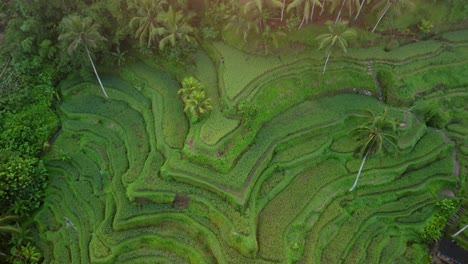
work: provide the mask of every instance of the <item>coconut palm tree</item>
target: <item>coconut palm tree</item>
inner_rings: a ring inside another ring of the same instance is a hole
[[[280,30],[274,30],[268,25],[267,24],[263,30],[262,29],[261,36],[261,40],[265,51],[265,55],[269,54],[268,53],[268,48],[271,44],[275,47],[279,47],[279,42],[282,38],[286,37],[286,34]]]
[[[124,64],[126,60],[125,55],[128,51],[121,51],[120,49],[120,45],[121,44],[117,45],[115,52],[111,52],[111,53],[114,57],[114,62],[117,62],[117,64],[119,67]]]
[[[242,11],[239,15],[233,16],[231,18],[226,26],[226,30],[231,28],[235,30],[236,34],[242,34],[244,42],[245,43],[247,43],[248,37],[250,35],[253,33],[259,34],[260,33],[260,29],[258,21],[252,19],[252,17],[247,14],[243,13]]]
[[[182,88],[179,89],[178,93],[181,97],[181,98],[184,102],[189,99],[192,93],[196,91],[200,91],[204,90],[204,88],[201,82],[193,77],[194,76],[190,76],[183,79],[182,84]]]
[[[323,13],[325,9],[326,1],[327,0],[323,0],[322,3],[322,8],[319,14],[321,16]]]
[[[182,82],[182,88],[177,91],[184,103],[184,112],[189,113],[192,118],[198,119],[202,115],[208,112],[212,109],[212,104],[211,106],[210,98],[206,98],[206,93],[203,84],[198,80],[193,77],[186,77]]]
[[[163,28],[160,35],[165,36],[160,40],[159,45],[160,50],[163,50],[169,43],[174,47],[178,41],[185,41],[189,42],[193,41],[193,37],[190,35],[194,33],[194,29],[188,22],[192,17],[191,15],[183,14],[180,10],[176,12],[171,5],[166,13],[161,14],[161,20],[163,23]]]
[[[339,0],[340,2],[340,8],[338,11],[337,18],[336,16],[335,23],[341,19],[343,10],[344,10],[346,6],[346,10],[347,8],[349,18],[351,18],[352,15],[354,11],[359,9],[361,4],[359,0]],[[337,3],[336,1],[332,3],[334,4]]]
[[[468,224],[466,225],[455,233],[456,234],[454,234],[450,237],[454,238],[460,234],[466,229],[468,228]]]
[[[59,41],[64,41],[65,43],[69,43],[67,49],[68,54],[71,55],[80,45],[84,46],[86,53],[89,59],[100,86],[106,98],[109,98],[104,88],[100,79],[92,58],[90,52],[89,48],[96,48],[99,41],[104,41],[106,40],[98,31],[99,24],[94,24],[92,19],[89,17],[83,17],[76,15],[70,15],[64,18],[63,18],[59,26],[62,33],[59,37]]]
[[[387,14],[388,10],[393,6],[396,13],[400,13],[402,9],[412,9],[415,7],[414,0],[382,0],[373,8],[379,8],[382,6],[384,6],[380,16],[372,30],[373,33],[381,21],[383,17]]]
[[[212,108],[211,101],[210,103],[210,98],[206,98],[206,94],[205,91],[195,91],[191,94],[190,98],[185,101],[185,105],[184,110],[187,114],[188,111],[193,117],[197,117],[197,118],[204,114],[209,112]]]
[[[301,22],[298,28],[302,27],[304,23],[307,23],[313,19],[313,15],[315,8],[316,4],[317,5],[321,7],[322,5],[320,1],[318,0],[294,0],[293,2],[289,4],[287,8],[287,12],[294,8],[298,8],[302,7],[303,13],[303,17]]]
[[[335,21],[335,26],[339,20],[340,19],[343,8],[347,0],[341,0],[341,5],[336,18]]]
[[[328,28],[329,32],[318,36],[316,39],[320,41],[319,48],[320,49],[326,48],[328,51],[322,74],[325,73],[329,58],[335,46],[338,44],[343,51],[347,52],[348,43],[347,39],[355,37],[357,34],[355,30],[351,28],[348,28],[348,21],[340,21],[335,24],[331,21],[327,21],[326,24]]]
[[[368,5],[372,0],[361,0],[361,2],[359,6],[358,11],[354,19],[354,20],[358,20],[357,19],[359,16],[361,12],[365,2],[367,2]],[[358,1],[360,0],[356,0]]]
[[[280,21],[282,22],[284,18],[284,12],[286,8],[286,0],[283,0],[282,3],[281,10],[281,14]]]
[[[145,45],[146,43],[147,48],[150,48],[153,42],[156,40],[157,36],[161,34],[163,29],[160,21],[159,16],[163,11],[164,6],[167,4],[167,0],[135,0],[129,3],[128,9],[135,11],[135,16],[130,20],[129,25],[135,32],[135,36],[139,41],[140,45]]]
[[[372,112],[368,111],[368,118],[367,122],[351,131],[351,135],[358,141],[358,146],[356,149],[356,153],[360,154],[363,159],[353,185],[350,189],[349,192],[353,191],[357,184],[363,167],[367,159],[376,154],[387,151],[391,148],[397,150],[397,138],[396,134],[397,130],[397,122],[394,120],[387,117],[387,108],[377,116]]]
[[[0,216],[0,232],[20,232],[20,229],[12,225],[8,224],[9,222],[14,221],[18,219],[18,217],[13,215],[2,215],[4,216]]]
[[[269,12],[275,9],[276,8],[281,8],[283,7],[283,3],[279,0],[253,0],[249,1],[245,4],[243,9],[245,14],[248,14],[256,18],[255,20],[258,20],[260,28],[263,28],[267,19],[269,16]]]

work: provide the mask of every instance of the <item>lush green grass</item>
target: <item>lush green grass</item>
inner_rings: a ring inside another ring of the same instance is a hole
[[[438,41],[417,42],[389,52],[376,49],[351,49],[347,55],[336,52],[325,75],[320,74],[323,60],[320,52],[309,50],[285,57],[248,55],[218,42],[205,53],[199,50],[187,71],[204,83],[214,108],[212,113],[197,123],[189,125],[177,93],[179,83],[151,61],[131,63],[118,72],[102,75],[111,100],[105,101],[98,86],[76,78],[67,80],[62,86],[63,100],[60,105],[62,130],[45,159],[51,175],[47,198],[42,209],[35,218],[46,262],[57,263],[207,263],[390,263],[394,261],[406,263],[426,262],[428,255],[420,235],[443,189],[455,190],[466,182],[466,163],[461,162],[461,174],[454,178],[453,150],[457,149],[459,157],[466,157],[466,114],[463,103],[465,96],[466,48],[463,41],[449,35],[443,38],[460,45],[445,47]],[[356,145],[348,133],[362,121],[363,110],[382,111],[385,106],[375,98],[375,84],[367,72],[367,60],[372,60],[379,79],[388,86],[387,92],[394,100],[417,101],[414,109],[389,107],[389,115],[407,124],[400,127],[400,155],[376,156],[367,160],[357,188],[352,194],[348,192],[362,160],[352,154]],[[441,105],[456,119],[438,131],[426,125],[427,105]],[[439,81],[451,89],[445,91],[431,90]],[[413,90],[406,95],[401,92],[403,86]],[[371,95],[357,95],[357,91],[370,91]],[[220,54],[224,56],[224,64],[219,62]]]

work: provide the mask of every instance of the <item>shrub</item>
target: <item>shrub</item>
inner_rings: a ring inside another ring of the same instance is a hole
[[[442,232],[449,218],[454,214],[458,207],[458,201],[456,200],[444,199],[436,203],[437,211],[434,215],[431,216],[425,226],[422,234],[422,238],[427,241],[434,241],[438,240],[442,236]]]
[[[18,152],[0,151],[0,197],[1,213],[5,213],[8,208],[16,208],[15,213],[20,215],[24,215],[39,207],[41,201],[44,195],[44,191],[46,184],[46,171],[43,163],[36,158],[32,157],[22,157]]]
[[[25,94],[24,98],[19,98],[22,102],[18,103],[18,107],[13,106],[4,114],[3,119],[0,115],[0,127],[2,130],[0,133],[0,148],[12,151],[19,151],[24,154],[29,155],[36,155],[42,148],[43,144],[54,131],[58,124],[58,118],[51,108],[51,101],[53,94],[52,88],[45,86],[37,86],[30,90],[23,89],[21,92]]]
[[[205,88],[201,82],[192,76],[184,78],[182,82],[182,88],[178,92],[185,106],[184,109],[192,123],[197,122],[201,116],[210,112],[213,108],[210,101],[210,98],[206,98]]]

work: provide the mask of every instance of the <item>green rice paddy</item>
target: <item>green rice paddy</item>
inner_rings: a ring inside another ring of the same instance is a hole
[[[346,55],[337,53],[331,60],[327,74],[321,74],[323,60],[321,53],[308,51],[289,56],[262,57],[245,54],[221,43],[205,44],[205,48],[197,53],[192,73],[205,84],[214,107],[213,112],[199,123],[189,124],[177,93],[180,84],[169,73],[143,60],[129,64],[119,71],[105,73],[102,79],[111,100],[105,101],[97,85],[73,76],[62,83],[61,131],[45,159],[51,175],[44,205],[35,218],[46,263],[428,263],[430,254],[420,235],[444,189],[466,194],[467,157],[466,102],[468,94],[468,40],[456,32],[444,34],[439,41],[422,41],[387,52],[367,49],[351,49]],[[386,75],[379,80],[385,85],[388,101],[402,107],[389,107],[390,114],[406,124],[401,129],[399,156],[373,157],[366,163],[357,190],[348,193],[362,160],[352,154],[356,144],[347,134],[360,122],[364,110],[381,111],[386,106],[377,100],[375,84],[367,72],[368,63],[372,64],[375,72]],[[441,130],[428,126],[423,119],[423,106],[428,103],[439,104],[461,117]],[[248,125],[242,107],[255,110]],[[461,163],[456,173],[453,156],[454,150]],[[222,54],[226,63],[219,63]],[[468,241],[465,234],[460,239]]]

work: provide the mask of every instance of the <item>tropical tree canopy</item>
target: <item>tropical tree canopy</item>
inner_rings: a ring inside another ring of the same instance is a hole
[[[67,43],[69,43],[67,50],[68,54],[70,55],[82,44],[91,49],[97,48],[99,42],[107,39],[101,35],[98,30],[99,26],[98,24],[94,24],[92,18],[88,17],[83,17],[76,15],[70,15],[65,17],[60,24],[60,29],[62,33],[58,39]]]
[[[128,6],[129,10],[133,10],[135,12],[134,17],[130,20],[129,27],[135,31],[135,36],[139,41],[140,45],[146,45],[149,49],[152,44],[157,38],[157,37],[163,33],[164,29],[161,22],[160,16],[163,11],[164,6],[168,3],[164,0],[136,0],[131,2]]]
[[[159,47],[162,51],[169,43],[171,46],[175,46],[178,41],[184,41],[191,42],[193,39],[192,35],[195,29],[189,24],[189,20],[193,17],[189,14],[185,14],[180,10],[176,11],[175,12],[171,5],[167,11],[161,16],[161,20],[164,26],[161,32],[162,38],[159,43]]]
[[[108,96],[101,81],[93,61],[89,48],[96,48],[99,41],[107,40],[98,32],[99,25],[93,23],[93,20],[89,17],[82,17],[75,15],[70,15],[65,17],[60,24],[60,28],[62,32],[58,39],[68,44],[67,52],[70,56],[82,43],[85,48],[85,50],[93,69],[100,86],[106,98],[108,98]]]

